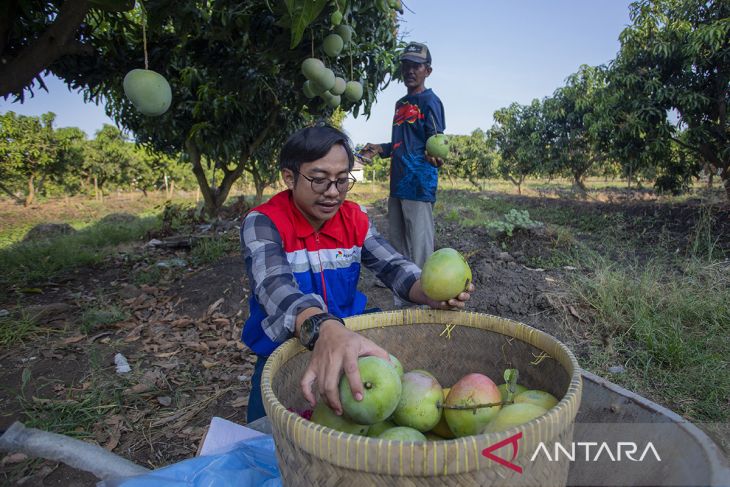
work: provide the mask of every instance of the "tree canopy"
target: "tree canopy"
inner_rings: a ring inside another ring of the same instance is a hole
[[[331,3],[321,0],[288,0],[284,2],[215,0],[146,0],[130,11],[111,12],[93,8],[89,11],[87,2],[70,0],[63,2],[39,2],[28,12],[19,7],[14,17],[23,20],[13,32],[13,48],[2,51],[14,53],[23,47],[21,39],[39,39],[60,22],[62,13],[74,3],[88,12],[69,38],[85,49],[66,50],[46,67],[74,88],[82,90],[89,100],[104,100],[108,112],[120,126],[132,132],[139,142],[169,154],[182,153],[190,163],[201,188],[208,212],[213,216],[224,202],[234,182],[246,171],[265,174],[255,166],[274,164],[272,149],[282,144],[287,134],[319,117],[328,118],[334,109],[320,100],[307,98],[301,89],[305,79],[301,72],[302,61],[311,56],[322,58],[338,77],[363,82],[363,98],[357,102],[344,102],[342,107],[356,114],[368,113],[377,93],[395,74],[397,39],[397,14],[390,8],[365,0],[340,0]],[[147,117],[139,113],[124,95],[121,79],[134,68],[147,68],[162,74],[172,86],[173,101],[169,110],[160,117]],[[355,33],[343,52],[336,58],[325,56],[321,41],[334,30],[329,14],[338,9]],[[203,170],[206,162],[218,169],[212,181]],[[28,83],[11,91],[21,97]]]
[[[730,101],[730,3],[725,0],[642,0],[633,3],[630,8],[632,24],[622,32],[620,52],[613,64],[614,73],[613,80],[624,96],[632,97],[638,103],[633,112],[640,121],[661,131],[674,142],[693,152],[705,162],[710,171],[720,175],[730,199],[730,123],[727,112]],[[672,126],[665,123],[669,111],[676,113],[679,122]]]

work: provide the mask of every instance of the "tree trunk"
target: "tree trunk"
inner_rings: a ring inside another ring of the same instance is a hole
[[[184,143],[193,167],[193,171],[204,199],[206,213],[212,218],[217,216],[227,197],[234,183],[240,178],[243,173],[245,165],[259,146],[264,141],[270,130],[274,125],[280,108],[276,104],[269,114],[268,121],[248,147],[241,151],[236,167],[232,170],[223,167],[224,177],[220,184],[217,188],[212,188],[209,184],[201,164],[201,155],[197,146],[189,139]]]
[[[45,173],[40,179],[36,187],[35,192],[37,194],[43,194],[44,185],[46,177]]]
[[[574,178],[574,184],[577,189],[583,194],[587,194],[587,188],[584,183],[582,179],[582,174],[576,173],[573,174]]]
[[[93,177],[94,186],[94,190],[95,200],[99,200],[99,191],[97,175]]]
[[[261,185],[257,184],[255,188],[256,192],[253,204],[256,206],[262,203],[263,201],[263,195],[266,185]]]
[[[730,170],[725,170],[721,175],[721,179],[723,180],[726,193],[726,197],[729,202],[730,202]]]
[[[631,189],[632,177],[632,167],[630,167],[627,179],[628,185],[628,189]]]
[[[192,141],[187,141],[185,146],[193,166],[193,172],[195,176],[204,201],[205,210],[209,217],[213,218],[218,215],[220,209],[228,194],[233,181],[226,181],[230,179],[229,174],[225,174],[224,178],[219,187],[215,188],[210,186],[201,163],[201,155],[197,147]]]
[[[714,173],[710,164],[706,162],[703,165],[703,172],[707,173],[707,180],[706,189],[711,190],[713,186],[713,183]]]
[[[72,54],[94,54],[93,47],[81,44],[74,40],[74,35],[90,8],[88,0],[67,0],[62,3],[58,14],[54,21],[37,40],[24,48],[13,58],[3,61],[7,62],[0,73],[0,96],[6,96],[12,93],[19,93],[27,86],[45,69],[63,55]],[[3,49],[2,54],[6,54]]]
[[[25,199],[24,206],[28,207],[29,206],[33,203],[35,191],[34,184],[34,177],[35,176],[31,175],[28,180],[28,185],[26,198]]]

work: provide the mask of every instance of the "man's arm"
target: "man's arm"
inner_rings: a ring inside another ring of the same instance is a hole
[[[426,141],[430,137],[437,134],[444,133],[445,129],[445,121],[444,110],[442,102],[434,95],[432,99],[426,106],[425,123],[424,129]],[[426,153],[425,156],[428,162],[435,167],[441,168],[445,161],[440,158],[432,156]]]
[[[417,266],[395,250],[392,246],[377,230],[373,223],[369,220],[369,228],[364,242],[361,256],[362,264],[372,271],[379,279],[403,300],[410,301],[410,291],[415,282],[420,278],[421,271]]]
[[[382,158],[387,158],[391,156],[392,150],[392,143],[384,143],[378,144],[368,143],[367,142],[360,153],[366,157],[371,158],[378,154]]]
[[[420,278],[421,271],[417,266],[395,250],[377,231],[374,225],[370,222],[362,253],[362,263],[371,270],[392,290],[402,299],[418,304],[424,304],[435,309],[462,309],[470,298],[470,294],[475,289],[472,283],[468,290],[447,301],[437,301],[428,297],[422,289]]]
[[[241,231],[241,246],[252,290],[268,315],[262,322],[262,327],[267,336],[275,342],[282,342],[293,335],[298,337],[303,322],[308,318],[325,310],[325,304],[321,297],[315,294],[303,294],[299,289],[285,254],[280,234],[269,217],[253,211],[245,218]],[[316,381],[319,393],[337,414],[342,414],[338,387],[340,376],[344,369],[352,391],[357,400],[361,400],[364,391],[357,364],[358,356],[373,355],[389,360],[387,352],[368,339],[342,326],[337,320],[327,320],[321,324],[319,334],[307,368],[300,382],[300,386],[306,400],[315,406],[314,385]]]
[[[435,134],[444,133],[446,128],[445,123],[445,117],[443,105],[439,98],[434,95],[432,99],[427,103],[424,115],[425,131],[426,140],[427,138]]]
[[[280,234],[271,220],[266,216],[257,212],[252,212],[245,218],[241,230],[241,240],[242,252],[252,291],[266,311],[267,316],[262,322],[263,331],[272,341],[280,343],[294,335],[298,336],[299,327],[306,318],[323,310],[325,306],[321,297],[315,294],[304,294],[299,289],[285,254]]]

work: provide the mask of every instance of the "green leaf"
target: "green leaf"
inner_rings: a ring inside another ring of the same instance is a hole
[[[327,0],[285,0],[288,12],[291,19],[291,43],[290,48],[292,49],[298,45],[301,41],[305,30],[319,15],[327,3]]]
[[[518,369],[505,369],[503,376],[506,384],[507,394],[506,401],[511,402],[516,391],[516,386],[519,374]]]
[[[21,379],[21,390],[25,388],[30,381],[31,379],[31,370],[28,368],[24,368],[22,372]]]

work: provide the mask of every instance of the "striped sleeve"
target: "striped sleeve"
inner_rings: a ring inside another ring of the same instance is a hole
[[[362,262],[367,268],[374,272],[377,277],[403,300],[409,301],[409,292],[416,280],[420,278],[421,271],[419,267],[397,252],[383,236],[379,234],[373,223],[369,221],[368,231],[363,245]]]
[[[266,216],[258,212],[251,212],[246,217],[241,228],[241,248],[251,289],[258,301],[265,309],[267,316],[262,322],[262,328],[269,339],[275,342],[282,342],[294,335],[296,316],[306,308],[313,307],[325,309],[325,304],[321,297],[315,294],[303,294],[299,289],[286,256],[280,234],[272,221]]]

